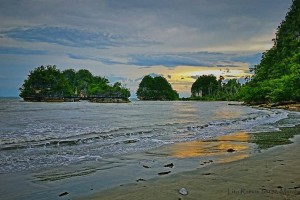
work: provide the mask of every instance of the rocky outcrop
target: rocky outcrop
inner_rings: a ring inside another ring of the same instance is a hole
[[[97,103],[129,103],[130,101],[129,99],[117,98],[93,98],[89,99],[90,102]]]

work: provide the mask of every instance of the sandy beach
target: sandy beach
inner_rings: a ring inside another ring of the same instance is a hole
[[[230,155],[240,155],[242,159],[235,159],[238,161],[228,162],[211,163],[202,167],[199,161],[199,169],[187,172],[167,175],[148,180],[142,180],[132,184],[124,185],[88,196],[81,197],[78,199],[92,199],[96,200],[101,199],[118,200],[163,199],[177,200],[200,199],[279,199],[300,199],[300,176],[299,169],[300,161],[299,157],[300,147],[300,136],[294,136],[292,144],[277,146],[263,151],[252,156],[246,156],[243,139],[247,139],[238,134],[241,141],[236,140],[233,142],[239,142],[243,153],[238,154],[239,150]],[[182,195],[178,192],[182,188],[186,188],[188,195]],[[170,149],[159,150],[165,153],[171,153]],[[198,148],[196,152],[200,155],[205,154]],[[224,137],[222,141],[227,141]]]

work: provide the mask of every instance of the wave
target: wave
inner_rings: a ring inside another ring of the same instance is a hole
[[[245,115],[230,119],[214,120],[207,122],[194,121],[190,122],[167,121],[166,123],[160,122],[150,124],[136,125],[130,127],[120,126],[97,126],[83,127],[66,124],[61,125],[57,123],[51,124],[45,122],[29,125],[28,129],[16,134],[20,134],[22,137],[11,137],[11,134],[6,134],[6,137],[0,139],[0,173],[4,173],[10,171],[21,171],[26,169],[53,166],[78,162],[85,160],[94,160],[106,156],[113,156],[151,149],[167,144],[202,139],[207,139],[239,131],[252,132],[259,132],[271,130],[278,130],[278,127],[300,123],[300,114],[282,110],[261,110],[249,112]]]
[[[65,146],[74,146],[97,143],[102,145],[113,144],[126,144],[138,142],[137,139],[141,142],[145,139],[149,140],[154,139],[170,142],[178,142],[196,139],[204,139],[221,135],[236,131],[259,132],[273,130],[278,130],[278,127],[270,125],[278,121],[287,118],[288,114],[291,114],[287,111],[265,111],[267,110],[256,113],[249,113],[247,116],[229,120],[216,120],[205,124],[187,123],[164,123],[152,125],[131,127],[118,127],[110,128],[96,127],[84,128],[76,127],[64,134],[57,133],[51,129],[54,125],[50,126],[50,131],[48,125],[41,129],[41,127],[36,128],[37,133],[53,131],[53,133],[48,135],[35,137],[35,134],[29,133],[27,134],[28,138],[14,139],[7,141],[2,140],[2,144],[0,150],[11,150],[29,148],[57,148]],[[269,125],[267,130],[263,125]],[[63,130],[69,127],[65,126]],[[258,127],[262,125],[262,129]]]

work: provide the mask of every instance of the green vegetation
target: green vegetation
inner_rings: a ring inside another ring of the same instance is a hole
[[[228,80],[228,82],[227,83],[223,82],[224,78],[221,76],[219,80],[213,75],[205,75],[198,77],[196,81],[193,84],[191,90],[192,95],[191,98],[193,100],[236,100],[236,96],[238,93],[241,87],[240,83],[235,79]]]
[[[288,101],[300,101],[300,0],[293,0],[293,3],[283,22],[278,27],[275,40],[273,38],[274,46],[263,54],[262,59],[259,65],[254,67],[255,74],[252,80],[243,87],[238,97],[248,103],[264,103]]]
[[[171,84],[163,77],[159,76],[154,78],[148,75],[143,78],[136,93],[138,98],[141,100],[175,100],[179,99],[179,97],[178,93],[174,90],[172,88]]]
[[[29,73],[28,78],[24,82],[20,90],[20,96],[26,100],[33,101],[45,101],[53,99],[60,100],[67,98],[119,98],[128,99],[130,96],[130,91],[126,88],[122,86],[120,82],[116,82],[113,86],[109,85],[109,82],[106,78],[98,76],[93,76],[88,70],[82,69],[76,72],[76,71],[72,69],[68,69],[61,72],[56,66],[52,66],[48,65],[50,66],[44,67],[45,66],[38,67]]]
[[[295,127],[281,128],[281,131],[272,132],[262,133],[255,133],[250,135],[250,142],[255,143],[258,145],[258,148],[263,149],[265,149],[279,145],[288,144],[292,143],[292,141],[290,139],[299,134],[300,126],[297,126]]]

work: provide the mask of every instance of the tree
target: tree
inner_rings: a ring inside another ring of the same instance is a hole
[[[273,40],[274,44],[271,49],[263,53],[261,62],[254,68],[255,74],[251,81],[246,84],[241,90],[239,97],[246,102],[251,103],[258,102],[263,103],[283,101],[300,101],[299,95],[300,59],[300,49],[299,51],[300,43],[300,0],[293,0],[293,3],[289,11],[277,30],[276,36]]]
[[[77,72],[72,69],[67,69],[62,72],[54,66],[50,65],[46,67],[42,66],[36,68],[28,74],[28,78],[24,82],[20,90],[20,97],[31,100],[36,101],[43,101],[50,98],[62,99],[70,97],[78,97],[81,95],[85,97],[115,97],[122,98],[126,99],[130,97],[130,92],[128,88],[123,87],[121,83],[117,82],[113,86],[109,85],[109,82],[106,78],[98,76],[94,76],[88,70],[82,69]]]
[[[220,85],[220,81],[219,83],[214,75],[203,75],[199,77],[198,77],[196,81],[193,84],[191,89],[192,97],[200,96],[199,94],[203,94],[201,96],[214,96],[216,93]]]
[[[141,100],[175,100],[179,98],[179,97],[178,93],[174,90],[173,90],[171,85],[164,77],[160,76],[154,78],[148,75],[143,78],[139,85],[139,87],[137,91],[137,97]]]
[[[62,76],[61,71],[57,69],[55,65],[53,66],[49,65],[46,67],[42,66],[34,69],[32,72],[31,70],[28,76],[28,79],[24,81],[24,83],[20,89],[21,93],[20,92],[20,97],[24,98],[25,97],[41,98],[42,96],[47,97],[62,97],[64,92],[64,87],[66,83],[64,76]]]

